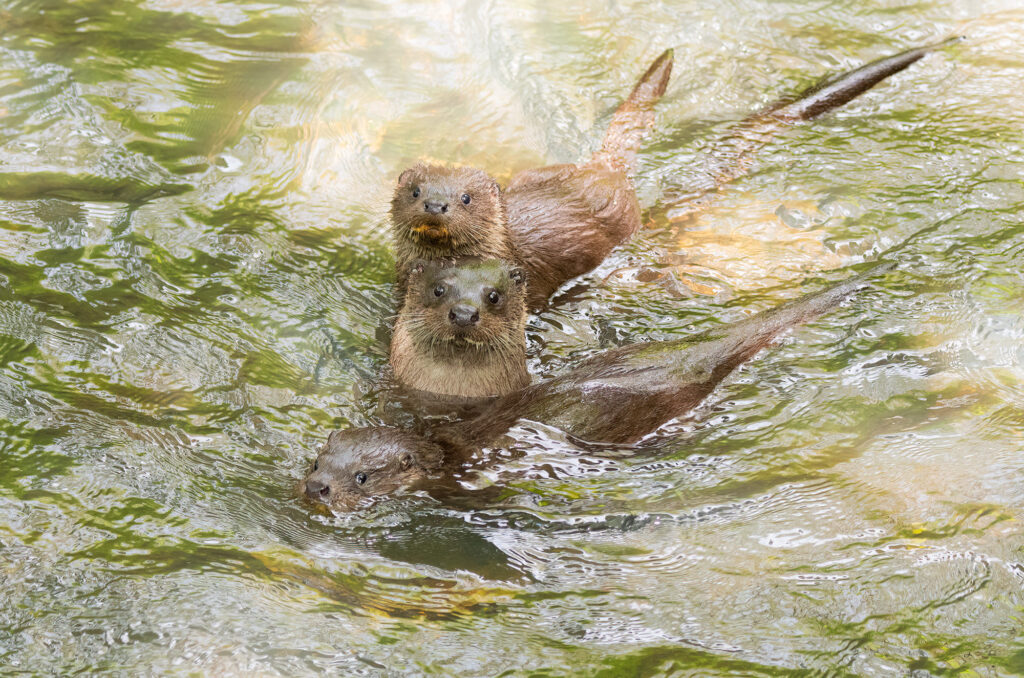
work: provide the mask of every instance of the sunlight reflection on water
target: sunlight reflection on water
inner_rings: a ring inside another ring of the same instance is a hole
[[[1018,619],[1024,601],[1022,457],[1024,438],[1024,248],[1021,127],[1024,12],[1011,1],[834,4],[737,0],[717,3],[321,3],[81,2],[53,5],[26,0],[0,7],[0,310],[2,446],[0,453],[0,664],[17,671],[299,675],[331,669],[347,674],[774,675],[804,670],[840,675],[1013,674],[1024,666]],[[844,276],[847,267],[885,255],[900,266],[875,288],[743,366],[699,407],[634,448],[581,446],[551,427],[524,421],[492,463],[464,476],[453,497],[404,496],[343,517],[321,514],[298,500],[293,486],[330,429],[374,420],[394,271],[385,216],[393,180],[417,159],[479,165],[504,181],[521,168],[585,159],[598,144],[611,111],[654,54],[674,46],[677,67],[637,173],[637,192],[653,223],[552,308],[530,320],[530,369],[539,380],[615,344],[675,338],[737,319]],[[691,189],[711,144],[750,111],[870,59],[959,33],[969,39],[912,66],[839,111],[789,131],[761,151],[753,170],[692,215],[673,214],[668,200]]]

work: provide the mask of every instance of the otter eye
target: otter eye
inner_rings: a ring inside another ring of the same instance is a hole
[[[436,297],[440,297],[444,295],[446,291],[445,285],[438,285],[434,290],[434,294]]]
[[[318,460],[319,459],[315,460],[313,470],[316,471],[318,470]]]
[[[420,195],[420,189],[419,187],[415,187],[412,192],[412,197],[417,199]]]
[[[470,204],[471,200],[471,198],[469,194],[462,194],[461,199],[462,203],[466,205]]]
[[[360,471],[355,474],[355,480],[357,484],[362,485],[366,482],[367,478],[367,474]]]
[[[500,294],[496,291],[492,290],[488,295],[488,299],[491,304],[497,304],[501,298]]]

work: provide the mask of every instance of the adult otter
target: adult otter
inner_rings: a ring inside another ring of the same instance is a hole
[[[496,259],[478,260],[474,258],[455,263],[418,261],[412,264],[404,303],[397,320],[390,348],[390,359],[395,378],[406,387],[445,396],[472,398],[502,395],[528,385],[530,380],[526,367],[526,282],[523,270]]]
[[[667,421],[684,414],[703,400],[732,370],[759,351],[788,328],[819,316],[865,285],[868,277],[893,267],[885,264],[828,288],[722,328],[710,330],[693,337],[673,341],[643,343],[605,351],[566,374],[507,394],[497,399],[477,417],[459,422],[442,424],[421,435],[389,427],[374,427],[332,432],[304,483],[304,492],[310,499],[348,510],[373,497],[385,495],[457,469],[483,448],[493,446],[518,420],[527,419],[553,425],[584,441],[631,444]]]
[[[503,193],[495,180],[480,169],[417,164],[401,173],[391,203],[391,217],[396,245],[400,299],[404,294],[406,272],[413,260],[468,256],[510,260],[525,268],[528,280],[528,308],[537,311],[564,282],[592,270],[618,245],[630,238],[641,227],[641,211],[629,178],[642,140],[654,121],[653,108],[664,92],[673,66],[672,49],[657,58],[613,115],[601,148],[587,163],[554,165],[524,171],[514,175]],[[887,57],[820,83],[793,99],[785,98],[738,123],[708,157],[705,177],[679,197],[669,197],[669,209],[699,197],[748,172],[754,152],[792,124],[816,117],[847,102],[931,52],[960,39],[956,38]]]

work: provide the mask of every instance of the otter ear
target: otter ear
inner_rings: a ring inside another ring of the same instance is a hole
[[[400,467],[402,471],[404,471],[411,467],[414,461],[413,454],[406,452],[401,456],[400,461]]]
[[[521,285],[525,283],[526,279],[526,274],[523,268],[519,267],[515,267],[510,270],[509,274],[509,278],[517,285]]]
[[[339,430],[335,430],[329,434],[327,441],[324,446],[325,450],[338,441],[339,438],[343,435],[343,431]]]
[[[501,191],[497,181],[489,177],[490,179],[489,190],[491,195],[497,200],[500,196]]]
[[[401,173],[398,179],[398,185],[405,185],[413,181],[420,168],[419,164],[412,167],[408,168]]]
[[[429,263],[425,260],[421,259],[415,259],[409,266],[409,275],[417,275],[423,273]]]

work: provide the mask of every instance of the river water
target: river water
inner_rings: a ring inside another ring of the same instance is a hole
[[[766,675],[1019,675],[1024,672],[1024,61],[1024,11],[1016,0],[629,2],[200,2],[196,0],[4,1],[0,18],[0,672],[36,674],[371,675],[543,676]],[[329,430],[376,421],[394,272],[385,209],[400,169],[418,159],[478,165],[504,180],[527,166],[584,159],[598,144],[611,112],[650,60],[674,46],[677,66],[635,180],[651,226],[529,324],[530,370],[540,380],[612,345],[682,336],[742,317],[846,276],[857,264],[883,257],[899,264],[875,288],[786,338],[729,377],[698,410],[667,425],[636,448],[581,448],[556,430],[524,422],[501,457],[466,481],[466,495],[447,502],[413,494],[347,516],[323,514],[301,500],[294,489]],[[837,112],[787,131],[761,152],[752,170],[694,213],[680,204],[729,126],[763,105],[869,60],[960,33],[968,40],[927,57]]]

